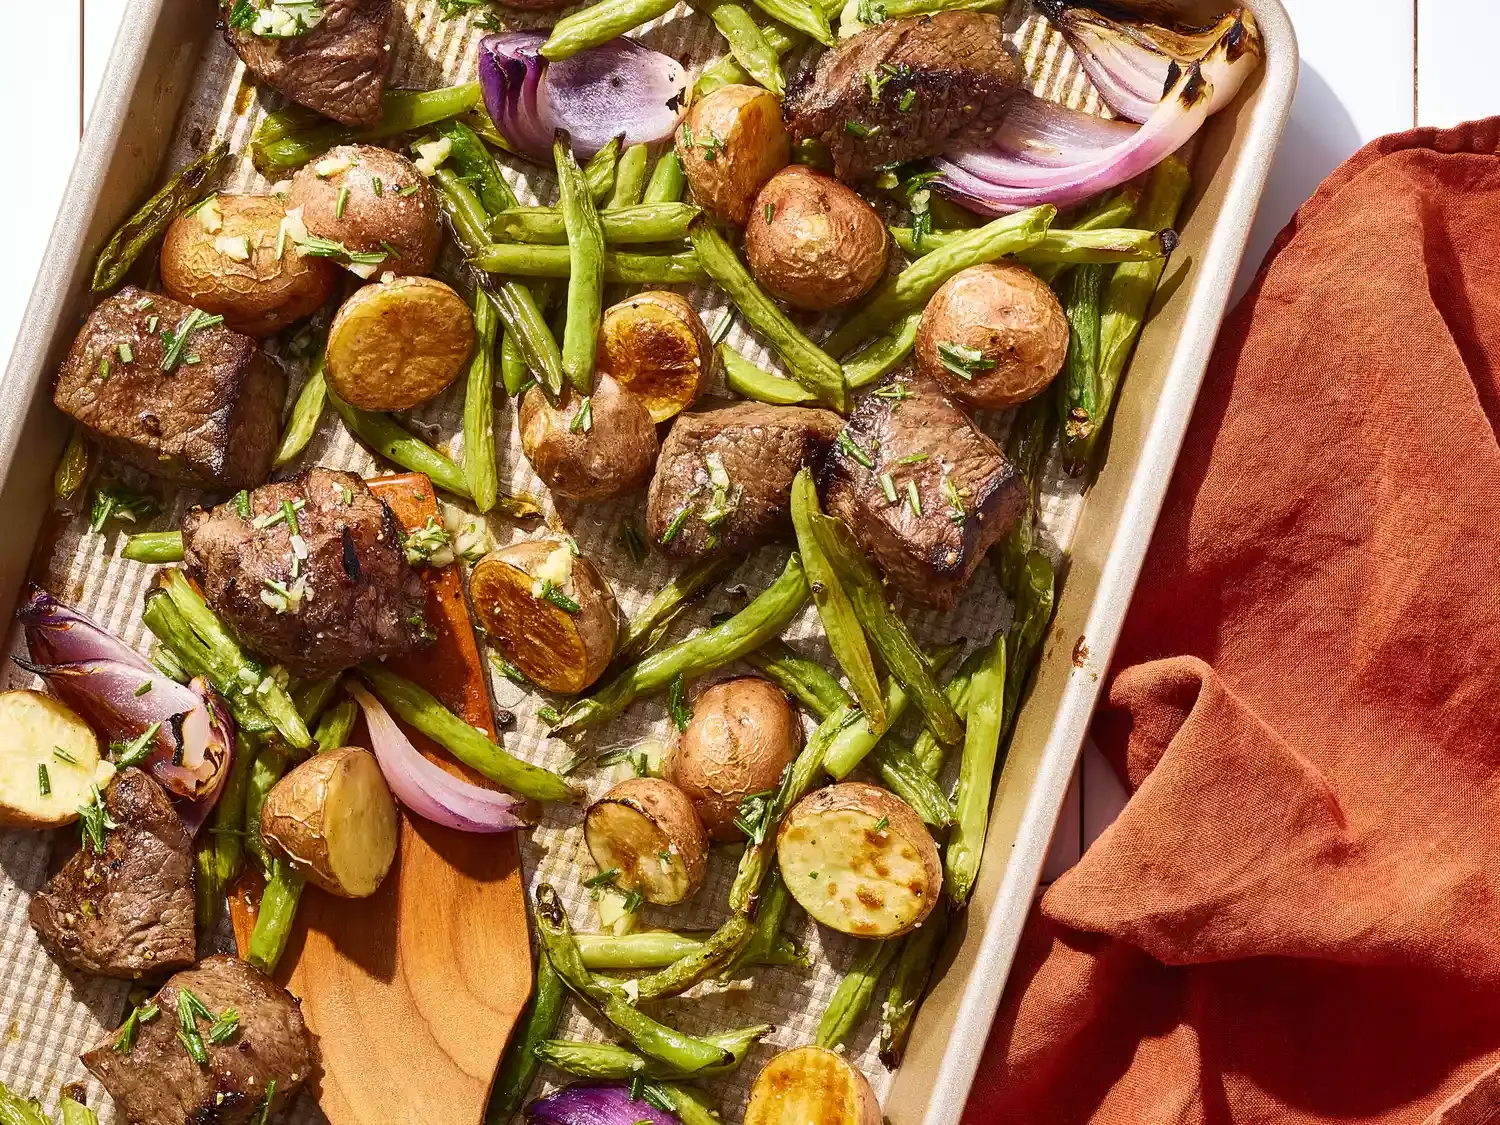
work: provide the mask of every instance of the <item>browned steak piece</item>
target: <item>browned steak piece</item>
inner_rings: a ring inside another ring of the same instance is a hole
[[[106,833],[102,855],[85,843],[32,898],[28,916],[44,947],[61,963],[84,972],[131,979],[192,964],[196,956],[193,843],[166,794],[156,782],[138,768],[128,768],[119,773],[105,792],[105,809],[116,826]]]
[[[826,410],[743,402],[680,415],[663,444],[648,495],[647,528],[652,542],[667,554],[684,559],[738,553],[788,533],[790,487],[799,467],[820,460],[842,424],[838,415]]]
[[[267,0],[223,0],[224,34],[256,82],[267,84],[292,100],[347,125],[368,125],[379,121],[389,53],[388,39],[393,11],[391,0],[323,0],[323,19],[310,30],[290,38],[256,36],[250,26],[234,26],[252,18],[249,12],[267,6]]]
[[[242,960],[214,954],[194,968],[175,974],[150,1002],[159,1013],[136,1024],[132,1048],[117,1048],[121,1033],[115,1030],[81,1056],[84,1065],[99,1079],[122,1113],[134,1125],[241,1125],[256,1119],[274,1082],[269,1118],[291,1102],[313,1068],[313,1047],[296,998]],[[179,1038],[179,997],[187,989],[210,1013],[208,1020],[198,1013],[195,1021],[208,1061],[200,1066]],[[234,1031],[215,1044],[208,1035],[214,1020],[230,1009],[238,1016]]]
[[[998,16],[973,11],[951,11],[881,22],[825,53],[789,92],[784,110],[789,131],[795,140],[820,139],[831,149],[838,178],[852,182],[866,181],[877,167],[937,154],[957,145],[977,142],[1000,122],[1006,105],[1023,78]]]
[[[1025,487],[1017,471],[1000,450],[932,380],[904,372],[856,403],[844,436],[826,462],[823,481],[826,510],[847,522],[862,548],[883,571],[889,583],[915,601],[940,609],[952,609],[989,547],[1012,530],[1025,506]],[[896,498],[893,502],[880,478],[887,473]],[[918,498],[915,507],[909,495],[913,484]]]
[[[193,331],[174,357],[166,334],[176,333],[195,309],[166,297],[128,286],[96,307],[74,342],[63,365],[54,395],[55,405],[86,427],[107,451],[123,461],[169,482],[208,489],[251,488],[269,475],[288,383],[284,371],[250,337],[218,325]]]
[[[426,589],[417,571],[405,560],[401,531],[390,508],[354,474],[315,466],[292,480],[265,485],[249,494],[248,517],[235,499],[210,509],[190,510],[182,521],[186,569],[200,583],[208,603],[259,654],[302,676],[326,676],[364,661],[407,653],[418,645],[425,632]],[[282,513],[287,501],[295,506],[297,538]]]

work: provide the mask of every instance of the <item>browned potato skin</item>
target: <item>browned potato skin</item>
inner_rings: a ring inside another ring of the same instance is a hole
[[[651,777],[630,778],[611,788],[590,810],[611,802],[629,805],[655,823],[678,849],[678,855],[687,873],[689,889],[678,901],[684,901],[699,889],[706,875],[708,840],[690,799],[676,786],[662,779]],[[635,872],[624,870],[617,883],[623,889],[635,888],[640,880]],[[655,856],[644,856],[641,862],[656,862]]]
[[[782,123],[780,104],[774,94],[758,86],[732,85],[720,87],[693,105],[677,138],[675,147],[697,204],[717,218],[744,227],[758,191],[775,173],[789,164],[791,145]],[[691,136],[693,143],[684,143]]]
[[[723,842],[745,838],[735,823],[742,798],[776,788],[784,769],[802,747],[802,727],[786,695],[771,682],[757,677],[744,677],[713,684],[694,700],[691,720],[670,751],[662,769],[666,777],[687,794],[712,839]]]
[[[540,388],[531,388],[523,397],[517,415],[522,448],[528,462],[555,495],[574,500],[603,500],[619,496],[645,485],[651,474],[659,449],[654,422],[645,404],[610,376],[600,372],[591,398],[591,429],[574,433],[570,428],[583,400],[571,390],[556,407],[549,402]]]
[[[881,1125],[883,1119],[876,1094],[862,1072],[842,1055],[818,1046],[808,1045],[782,1052],[771,1059],[757,1076],[752,1088],[744,1119],[744,1125]]]
[[[301,168],[293,177],[287,205],[289,209],[301,208],[303,222],[309,233],[342,243],[350,252],[388,253],[378,271],[401,275],[427,275],[433,270],[442,241],[437,195],[412,162],[388,149],[365,145],[341,145]],[[323,178],[315,170],[324,160],[352,159],[351,168]],[[349,189],[342,216],[338,218],[338,194],[343,186]],[[375,195],[374,177],[381,178],[381,195]],[[392,257],[383,242],[392,245],[399,253]],[[414,193],[403,195],[400,188],[418,187]]]
[[[889,255],[890,237],[878,214],[863,198],[836,180],[802,165],[790,165],[773,176],[760,191],[750,211],[745,232],[745,253],[749,267],[758,282],[775,296],[800,309],[824,311],[850,304],[869,292],[884,273]]]
[[[664,422],[695,403],[711,379],[716,355],[697,310],[680,294],[669,291],[645,291],[607,309],[603,315],[597,353],[597,366],[644,403],[656,423]]]
[[[280,260],[275,253],[285,208],[275,195],[218,195],[214,201],[222,218],[222,229],[212,233],[204,226],[200,212],[179,216],[167,229],[159,261],[163,286],[170,297],[210,313],[223,315],[228,327],[255,337],[266,337],[323,306],[332,291],[338,268],[327,259],[298,254],[292,242],[286,240]],[[216,249],[216,239],[248,237],[250,259],[242,262]]]
[[[535,685],[546,691],[575,695],[595,682],[608,666],[618,640],[619,612],[612,590],[591,562],[581,556],[573,559],[571,596],[580,606],[576,615],[532,594],[533,574],[563,540],[548,538],[515,543],[489,554],[476,565],[470,576],[470,597],[477,621],[511,662]]]
[[[935,379],[959,401],[981,408],[1007,408],[1029,400],[1041,392],[1061,370],[1068,349],[1069,331],[1064,310],[1051,288],[1022,266],[1009,262],[977,265],[958,272],[932,296],[920,322],[915,351],[918,368]],[[977,349],[996,366],[976,372],[969,381],[944,368],[938,352],[940,342]]]
[[[475,335],[472,313],[463,297],[445,283],[433,278],[407,276],[362,286],[343,303],[330,326],[326,356],[328,381],[338,395],[351,404],[366,410],[389,411],[409,409],[435,398],[462,373],[473,350]]]

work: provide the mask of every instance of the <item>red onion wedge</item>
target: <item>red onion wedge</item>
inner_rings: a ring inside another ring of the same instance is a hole
[[[143,672],[153,672],[153,666],[142,656],[90,618],[59,600],[40,586],[29,587],[25,600],[17,610],[17,618],[25,629],[30,654],[33,660],[48,663],[68,663],[86,660],[106,659],[134,665]]]
[[[629,1086],[617,1085],[572,1085],[531,1103],[527,1108],[527,1120],[542,1125],[661,1125],[681,1125],[680,1119],[674,1114],[657,1108],[645,1100],[632,1100]]]
[[[344,681],[344,688],[363,710],[374,754],[394,795],[413,813],[441,825],[472,833],[500,833],[530,826],[515,810],[525,805],[521,798],[472,784],[454,776],[424,758],[384,707],[361,683],[351,678]]]
[[[519,153],[550,166],[552,139],[559,128],[570,133],[575,156],[585,160],[621,133],[626,145],[659,141],[671,137],[688,105],[689,89],[687,73],[677,61],[627,38],[618,38],[550,64],[539,53],[547,32],[526,30],[490,34],[480,41],[479,77],[487,110],[498,131]]]

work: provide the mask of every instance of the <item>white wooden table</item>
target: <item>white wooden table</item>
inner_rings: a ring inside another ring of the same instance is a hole
[[[1300,85],[1292,116],[1256,225],[1239,286],[1242,292],[1273,237],[1329,171],[1369,139],[1418,124],[1445,125],[1500,112],[1500,81],[1494,80],[1493,44],[1500,31],[1500,0],[1283,0],[1295,23],[1302,54]],[[10,155],[0,179],[0,243],[5,249],[5,269],[0,275],[0,366],[3,370],[73,159],[76,140],[82,131],[127,0],[51,0],[45,3],[8,2],[6,30],[0,44],[0,148]],[[1125,795],[1110,769],[1091,747],[1086,752],[1055,838],[1045,877],[1049,880],[1075,862],[1081,850],[1116,817]]]

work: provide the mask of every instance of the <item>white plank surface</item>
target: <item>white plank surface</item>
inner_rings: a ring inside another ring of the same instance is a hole
[[[1296,26],[1302,51],[1301,79],[1293,114],[1257,220],[1237,292],[1244,290],[1276,233],[1328,172],[1369,139],[1419,123],[1446,125],[1500,111],[1500,84],[1494,77],[1493,45],[1500,34],[1500,0],[1360,0],[1358,5],[1326,0],[1284,0]],[[7,269],[0,274],[0,370],[4,366],[71,165],[74,145],[103,73],[127,0],[54,0],[44,4],[5,3],[9,19],[0,48],[0,103],[25,110],[0,115],[0,147],[25,154],[24,173],[0,176],[0,234],[7,249]],[[1088,745],[1059,825],[1044,876],[1049,880],[1059,875],[1118,813],[1126,795],[1099,753]]]

